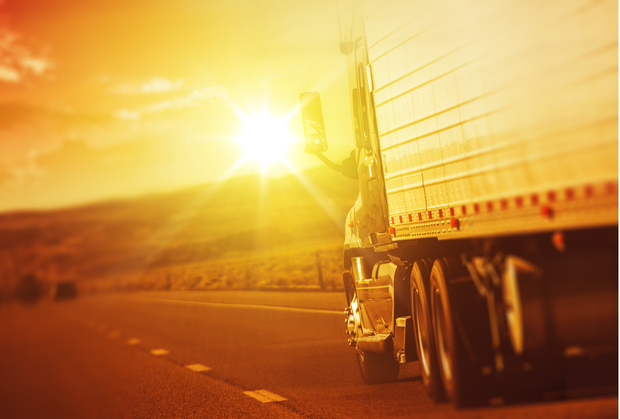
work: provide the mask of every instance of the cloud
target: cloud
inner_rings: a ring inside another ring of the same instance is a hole
[[[17,188],[29,184],[35,184],[41,179],[46,177],[47,173],[45,169],[39,166],[37,162],[38,152],[37,150],[31,150],[27,159],[23,162],[16,164],[0,166],[0,181],[6,186],[13,188]]]
[[[184,79],[179,79],[172,81],[162,77],[154,77],[142,83],[124,84],[116,86],[113,90],[114,93],[127,95],[148,94],[154,94],[175,91],[181,88],[184,83]]]
[[[50,71],[53,67],[53,63],[44,51],[36,51],[34,47],[28,45],[24,37],[10,28],[2,21],[0,21],[0,82],[15,84],[21,83],[26,78],[32,76],[40,76]]]
[[[150,105],[146,107],[146,110],[150,112],[157,112],[170,109],[180,109],[199,106],[203,103],[209,101],[227,98],[226,93],[223,86],[219,85],[219,86],[204,88],[192,91],[188,94],[176,97],[169,100]]]
[[[91,112],[77,111],[67,108],[48,106],[34,105],[16,101],[0,102],[0,163],[12,164],[19,161],[24,162],[33,150],[37,150],[43,154],[59,147],[66,139],[77,138],[84,138],[93,143],[124,140],[129,134],[123,134],[126,129],[122,123],[107,112]]]
[[[113,114],[116,118],[123,120],[129,121],[133,121],[137,120],[141,118],[141,112],[125,109],[119,109],[121,110],[114,111]]]
[[[177,110],[201,106],[204,102],[210,102],[218,100],[223,100],[227,101],[228,96],[223,86],[219,85],[214,87],[208,87],[194,90],[189,93],[183,95],[179,95],[170,99],[133,109],[121,109],[114,112],[114,116],[119,119],[130,121],[134,121],[139,119],[143,116],[170,110]]]

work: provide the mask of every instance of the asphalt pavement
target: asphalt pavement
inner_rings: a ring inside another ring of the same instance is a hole
[[[346,343],[343,320],[344,296],[340,293],[296,292],[221,291],[217,292],[153,292],[83,296],[75,300],[59,302],[44,301],[31,305],[13,303],[0,306],[0,418],[120,418],[261,417],[351,418],[380,417],[548,418],[555,417],[585,418],[618,416],[618,395],[596,389],[576,398],[495,406],[482,405],[458,411],[446,403],[433,403],[424,392],[416,361],[402,366],[398,382],[368,386],[360,379],[354,351]]]

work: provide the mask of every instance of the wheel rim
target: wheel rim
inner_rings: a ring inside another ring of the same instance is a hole
[[[430,364],[429,343],[428,338],[429,334],[428,325],[428,319],[426,311],[422,307],[421,297],[420,296],[419,291],[416,287],[414,294],[414,309],[416,333],[419,347],[420,349],[419,360],[425,377],[430,377]]]
[[[441,299],[440,290],[434,289],[434,305],[435,309],[433,311],[435,330],[436,344],[438,351],[439,361],[441,365],[441,369],[446,382],[445,384],[449,384],[452,380],[452,374],[450,356],[449,358],[450,349],[445,338],[446,325],[445,312]]]
[[[351,297],[351,301],[350,305],[351,311],[355,324],[354,328],[355,330],[353,337],[355,338],[359,337],[357,335],[359,332],[360,322],[359,315],[360,317],[359,308],[359,302],[356,291],[355,287],[352,282],[350,285],[351,289],[350,293]]]

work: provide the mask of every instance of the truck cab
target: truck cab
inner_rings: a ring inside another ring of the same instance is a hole
[[[374,245],[390,243],[387,221],[387,203],[384,182],[381,156],[372,92],[373,81],[371,68],[368,62],[368,56],[363,19],[359,18],[353,25],[350,31],[350,39],[341,50],[347,55],[347,63],[350,104],[355,142],[354,147],[358,171],[360,202],[353,207],[354,215],[357,231],[356,235],[361,242],[361,247],[369,247]]]

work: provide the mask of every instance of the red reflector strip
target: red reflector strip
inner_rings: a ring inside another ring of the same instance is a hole
[[[390,235],[394,236],[395,234],[395,229],[394,227],[390,227],[389,230]]]
[[[486,207],[488,212],[492,212],[493,210],[493,203],[491,202],[487,202]]]
[[[454,216],[455,214],[455,212],[454,207],[451,207],[450,210],[450,216]]]
[[[617,194],[617,186],[615,183],[611,182],[610,182],[606,184],[606,193],[610,195],[615,194]]]
[[[412,222],[413,220],[413,216],[412,214],[408,214],[408,218],[409,222]]]
[[[432,211],[428,211],[428,218],[430,219],[434,218],[432,216]]]
[[[450,220],[451,228],[458,229],[459,225],[459,223],[458,219],[454,218],[453,218]]]
[[[519,196],[515,198],[515,202],[517,207],[520,208],[523,206],[523,198]]]
[[[575,193],[574,189],[570,188],[569,188],[565,190],[566,199],[569,200],[573,200],[575,196]]]
[[[550,206],[546,205],[542,205],[544,206],[541,206],[541,215],[546,218],[551,218],[553,215],[553,210]]]
[[[443,218],[443,210],[441,209],[438,210],[439,216],[439,218]]]
[[[532,196],[531,194],[531,201],[532,205],[538,205],[539,203],[539,196],[537,194],[533,194]]]
[[[553,191],[549,191],[547,194],[547,198],[549,202],[555,202],[556,200],[556,193]]]
[[[462,214],[465,215],[467,214],[467,209],[465,205],[464,204],[461,208]]]
[[[418,213],[418,220],[420,220],[420,222],[423,218],[422,213]]]
[[[474,211],[477,215],[480,211],[480,208],[478,203],[475,203],[474,206]]]
[[[502,199],[500,202],[501,208],[502,210],[506,210],[508,207],[508,201],[506,199]]]
[[[391,217],[391,224],[392,224],[396,223],[394,221],[394,217]]]
[[[402,223],[403,223],[403,218],[401,214],[399,217],[399,222]]]
[[[591,185],[587,185],[585,188],[585,195],[587,198],[591,198],[594,194],[594,189]]]

